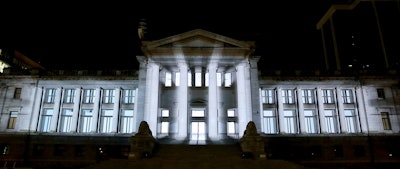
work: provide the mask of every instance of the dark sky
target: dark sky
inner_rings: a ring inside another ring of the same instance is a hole
[[[226,1],[224,5],[217,1],[189,1],[181,3],[165,3],[130,1],[65,1],[19,1],[1,2],[0,23],[1,36],[0,41],[0,47],[14,48],[48,68],[57,69],[124,69],[137,68],[136,54],[140,54],[137,33],[138,20],[145,18],[147,22],[147,38],[153,40],[163,38],[199,28],[239,40],[248,40],[256,42],[256,54],[262,56],[260,65],[298,65],[300,61],[305,62],[318,60],[323,57],[320,33],[316,28],[316,24],[334,0],[289,0],[267,1]]]

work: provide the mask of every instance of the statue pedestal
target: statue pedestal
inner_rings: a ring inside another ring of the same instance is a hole
[[[140,135],[135,135],[130,138],[130,143],[131,141],[130,147],[131,145],[130,152],[128,158],[132,160],[137,159],[143,158],[147,158],[151,156],[155,146],[155,141],[153,137],[152,136]]]
[[[245,136],[240,139],[240,143],[241,149],[244,155],[250,155],[255,158],[266,158],[264,147],[264,142],[261,136]]]

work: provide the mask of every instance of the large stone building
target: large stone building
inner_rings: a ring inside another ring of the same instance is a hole
[[[201,29],[197,29],[162,39],[142,42],[143,56],[136,56],[140,66],[138,70],[95,71],[91,70],[65,71],[61,70],[45,70],[38,66],[28,69],[5,69],[0,78],[0,145],[4,166],[12,164],[37,168],[52,166],[85,166],[107,157],[125,158],[129,153],[129,138],[136,133],[140,122],[147,121],[154,138],[180,144],[222,144],[242,137],[249,122],[254,122],[265,143],[265,152],[268,159],[284,159],[297,161],[304,164],[360,163],[365,164],[397,164],[400,159],[399,133],[400,129],[400,93],[398,71],[388,68],[383,74],[370,74],[365,70],[352,74],[346,74],[336,70],[333,74],[322,71],[307,72],[298,70],[291,73],[275,71],[267,75],[259,72],[258,63],[261,56],[254,55],[255,47],[254,42],[241,41]]]

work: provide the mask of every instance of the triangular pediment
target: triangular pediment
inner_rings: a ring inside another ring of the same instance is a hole
[[[220,35],[200,29],[189,31],[181,34],[154,41],[149,41],[143,42],[143,47],[149,50],[157,48],[169,48],[173,47],[188,48],[245,48],[250,48],[254,45],[249,42],[240,41],[224,36]]]

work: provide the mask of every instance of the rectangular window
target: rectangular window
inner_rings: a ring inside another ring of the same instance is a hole
[[[100,119],[100,125],[99,132],[102,133],[110,133],[112,130],[112,124],[113,114],[113,110],[102,110],[101,116]]]
[[[170,72],[165,72],[165,87],[171,87],[172,85],[172,76]]]
[[[114,103],[114,89],[104,89],[103,98],[103,103],[107,103],[106,104],[110,103]]]
[[[332,89],[323,89],[322,92],[323,102],[326,104],[330,104],[334,103],[334,90]]]
[[[133,119],[134,111],[132,110],[122,110],[120,120],[120,132],[123,133],[132,133],[133,131]]]
[[[64,89],[64,97],[63,102],[66,103],[73,103],[73,101],[75,94],[75,89]]]
[[[391,126],[389,114],[388,112],[381,112],[381,115],[383,127],[384,130],[390,130],[392,129]]]
[[[302,99],[304,104],[313,104],[314,102],[314,90],[312,89],[303,89],[302,92],[302,97],[303,95]]]
[[[236,127],[237,122],[236,118],[235,109],[228,109],[227,112],[227,134],[231,136],[236,136],[237,132]]]
[[[277,120],[276,115],[274,110],[264,110],[263,113],[263,119],[264,133],[269,134],[276,134],[278,132],[277,129]]]
[[[15,127],[16,123],[18,114],[19,113],[15,111],[11,111],[9,117],[8,124],[7,128],[10,129],[15,129],[16,125]]]
[[[385,99],[385,95],[384,90],[383,88],[381,88],[377,89],[378,100],[379,99]]]
[[[216,78],[217,81],[217,86],[222,86],[222,73],[221,72],[217,72],[216,75],[217,80]]]
[[[136,93],[134,89],[124,89],[123,92],[123,103],[128,104],[134,103],[135,101],[135,95]]]
[[[42,115],[41,117],[40,126],[39,130],[42,132],[49,132],[50,130],[52,117],[53,115],[53,109],[43,109]]]
[[[83,133],[86,133],[91,131],[92,119],[93,114],[92,113],[92,109],[82,109],[81,111],[80,124],[79,131]]]
[[[90,103],[94,103],[94,99],[95,93],[94,94],[95,90],[93,89],[85,89],[83,95],[83,103],[87,103],[86,104]]]
[[[275,92],[274,89],[265,89],[261,90],[262,103],[267,104],[273,104],[275,103],[274,99],[275,101],[275,95],[274,97]]]
[[[346,104],[354,103],[352,90],[350,89],[343,89],[342,91],[343,103],[348,103]]]
[[[179,86],[180,84],[180,72],[175,72],[175,86]]]
[[[280,92],[282,93],[283,101],[282,99],[283,103],[288,104],[294,104],[295,100],[295,94],[293,89],[284,89]]]
[[[54,103],[56,89],[50,88],[48,89],[46,89],[45,94],[44,102],[47,103]]]
[[[305,123],[306,127],[306,132],[309,133],[318,133],[318,128],[319,130],[318,124],[318,120],[316,112],[313,110],[304,110]]]
[[[168,109],[165,109],[161,110],[161,118],[162,116],[161,120],[162,118],[161,123],[161,133],[163,134],[167,134],[169,131],[169,118],[170,114],[168,113],[170,113]]]
[[[327,133],[338,133],[338,123],[337,116],[335,112],[335,110],[327,109],[328,110],[324,110],[325,118],[326,127]]]
[[[21,97],[22,88],[15,88],[14,94],[13,98],[16,99],[20,99]]]
[[[225,73],[224,84],[225,87],[231,87],[232,83],[232,77],[231,73]]]
[[[357,124],[357,120],[356,116],[355,111],[354,109],[346,109],[345,111],[344,109],[345,121],[346,119],[347,132],[350,133],[354,133],[358,132]]]
[[[284,117],[285,127],[285,131],[288,133],[296,133],[298,132],[298,128],[296,114],[294,110],[284,110]]]
[[[188,86],[191,87],[192,85],[192,75],[190,71],[188,73]]]
[[[195,87],[201,87],[202,85],[202,73],[200,72],[196,72],[195,75]]]
[[[71,130],[72,121],[73,109],[62,109],[61,119],[60,120],[59,131],[62,132],[70,132]]]

